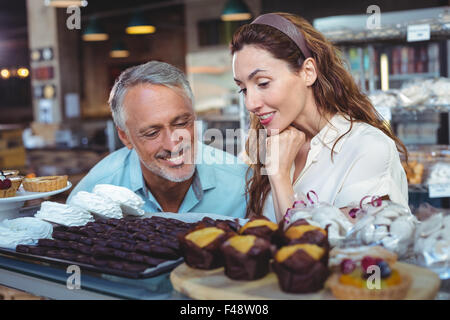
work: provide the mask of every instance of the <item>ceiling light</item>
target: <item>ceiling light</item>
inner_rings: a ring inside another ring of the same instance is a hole
[[[86,7],[88,5],[88,1],[84,0],[45,0],[45,5],[48,6],[59,8],[66,8],[72,6],[82,7]]]
[[[245,2],[242,1],[244,0],[228,0],[222,12],[221,19],[224,21],[238,21],[247,20],[251,19],[252,16],[250,11],[248,7]]]
[[[126,29],[126,33],[129,34],[150,34],[155,32],[156,28],[152,25],[150,25],[144,16],[140,12],[136,12],[132,17]]]
[[[26,68],[19,68],[17,71],[17,75],[22,78],[24,78],[28,77],[29,73],[29,70]]]
[[[9,70],[7,69],[1,69],[0,74],[3,79],[7,79],[9,78],[11,74]]]
[[[109,37],[107,33],[101,27],[95,18],[90,18],[89,24],[83,33],[82,37],[84,41],[103,41],[108,39]]]
[[[130,54],[125,45],[122,41],[117,41],[110,52],[110,57],[115,58],[125,58],[129,56]]]

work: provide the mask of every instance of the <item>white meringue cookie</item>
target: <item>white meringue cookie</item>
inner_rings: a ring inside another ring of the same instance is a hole
[[[11,249],[15,249],[17,245],[21,244],[28,245],[35,245],[39,239],[51,238],[53,228],[51,224],[36,218],[30,217],[19,218],[10,220],[6,220],[0,223],[0,247]]]
[[[144,200],[131,190],[124,187],[107,184],[98,184],[93,188],[93,193],[110,200],[115,202],[119,204],[124,214],[132,215],[137,216],[141,216],[145,213],[142,208],[145,203]]]
[[[381,214],[384,218],[393,219],[394,219],[400,216],[400,213],[398,211],[389,209],[387,209],[381,212],[383,213]]]
[[[377,243],[378,242],[383,241],[381,240],[388,236],[389,236],[389,232],[387,226],[380,226],[376,228],[373,235],[373,242]]]
[[[110,218],[114,218],[118,219],[123,218],[122,211],[120,207],[117,203],[110,200],[104,198],[96,194],[84,191],[80,191],[71,198],[69,205],[76,206],[80,207],[88,211],[93,214],[107,219]]]
[[[412,240],[412,238],[414,230],[410,223],[408,221],[399,218],[394,221],[390,226],[390,232],[391,236],[397,237],[400,241],[407,240]]]
[[[381,215],[375,218],[374,223],[376,225],[383,225],[387,226],[391,224],[392,222],[392,220],[388,218]]]
[[[34,217],[39,219],[44,220],[66,226],[85,226],[88,222],[95,221],[93,217],[89,212],[85,210],[80,207],[72,206],[49,201],[44,201],[41,205],[40,210],[36,213]]]
[[[382,241],[381,240],[383,246],[387,249],[394,252],[398,252],[399,245],[399,241],[398,238],[395,238],[391,236],[390,236],[383,238]]]
[[[375,229],[374,225],[372,224],[369,225],[361,231],[362,233],[362,239],[365,244],[369,244],[372,243],[374,237]]]

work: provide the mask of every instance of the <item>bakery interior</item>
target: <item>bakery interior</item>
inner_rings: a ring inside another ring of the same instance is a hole
[[[51,195],[11,203],[0,200],[1,220],[33,215],[46,200],[64,204],[70,192],[98,161],[123,146],[118,137],[108,104],[108,96],[116,78],[126,68],[153,60],[163,61],[176,66],[186,73],[195,97],[195,110],[203,128],[228,129],[248,128],[249,116],[233,80],[228,44],[234,31],[262,13],[283,11],[301,15],[309,21],[342,51],[350,71],[357,83],[408,149],[410,162],[402,162],[408,178],[410,210],[419,221],[439,217],[444,221],[450,214],[450,2],[446,0],[421,0],[377,1],[377,8],[370,8],[370,1],[355,1],[195,0],[135,0],[119,1],[99,0],[77,1],[49,0],[0,0],[0,170],[19,170],[21,175],[33,177],[67,175],[71,187]],[[208,299],[199,293],[180,293],[169,280],[170,269],[156,276],[133,279],[112,274],[87,273],[81,289],[68,291],[66,284],[67,273],[60,265],[48,262],[32,262],[0,252],[0,299],[184,299],[189,298]],[[437,286],[431,294],[412,296],[419,299],[450,300],[450,246],[447,241],[447,256],[439,263],[439,270],[423,268],[438,274]],[[224,141],[205,141],[210,144],[238,156],[246,139],[234,137]],[[368,16],[381,9],[381,27],[368,28]],[[248,14],[239,20],[223,20],[226,11],[243,10]],[[142,33],[126,31],[132,24],[152,27]],[[450,235],[449,222],[439,222],[443,229]],[[279,293],[267,298],[292,299]],[[426,275],[420,279],[426,287]],[[310,299],[308,295],[293,299]]]

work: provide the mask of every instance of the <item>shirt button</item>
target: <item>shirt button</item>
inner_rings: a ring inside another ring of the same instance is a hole
[[[315,146],[319,143],[318,142],[317,140],[313,140],[312,142],[313,146]]]

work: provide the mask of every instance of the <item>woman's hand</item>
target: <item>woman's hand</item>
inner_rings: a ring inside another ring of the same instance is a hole
[[[305,134],[301,131],[291,126],[290,126],[278,134],[266,138],[266,152],[265,167],[266,171],[269,176],[269,179],[279,177],[289,177],[291,167],[300,149],[305,142]]]

